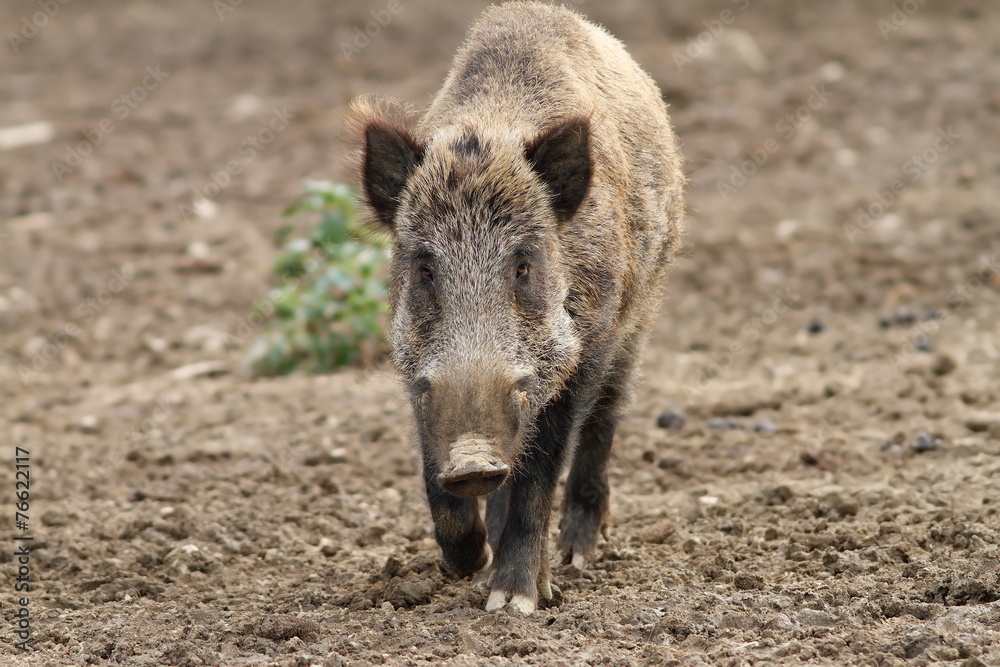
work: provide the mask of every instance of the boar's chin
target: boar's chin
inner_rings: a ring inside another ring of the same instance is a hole
[[[474,497],[486,495],[498,489],[509,475],[510,467],[503,455],[501,446],[496,440],[479,434],[468,434],[459,438],[449,446],[447,462],[438,476],[438,481],[445,491],[459,497]]]

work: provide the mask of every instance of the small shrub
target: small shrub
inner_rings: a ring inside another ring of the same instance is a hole
[[[274,271],[279,281],[277,296],[267,302],[266,313],[260,305],[254,315],[260,318],[271,317],[248,354],[247,364],[252,373],[266,376],[283,375],[295,372],[322,373],[346,366],[371,363],[387,352],[384,330],[387,311],[386,270],[389,254],[388,245],[383,239],[361,236],[354,193],[347,186],[323,181],[306,181],[304,195],[284,211],[285,217],[319,213],[320,221],[307,238],[287,239],[292,230],[291,224],[279,230],[276,241],[285,245],[274,264]]]

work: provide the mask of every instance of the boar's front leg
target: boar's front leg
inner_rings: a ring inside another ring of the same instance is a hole
[[[489,582],[491,590],[486,606],[487,612],[507,607],[523,614],[530,614],[536,609],[538,597],[551,598],[547,544],[549,520],[554,492],[577,417],[571,392],[565,389],[562,396],[544,409],[538,419],[536,435],[528,444],[509,481],[510,491],[506,494],[498,494],[490,517],[496,524],[503,515],[500,503],[506,500],[506,519],[496,542],[495,560]]]
[[[441,549],[445,566],[459,577],[488,569],[492,561],[492,551],[486,540],[486,529],[480,516],[478,498],[460,498],[445,491],[438,482],[439,471],[429,456],[424,456],[424,477],[428,500],[435,528],[435,538]]]
[[[562,561],[581,569],[595,552],[599,535],[603,533],[606,539],[609,520],[609,501],[608,462],[617,425],[624,415],[630,389],[634,381],[635,361],[641,348],[641,338],[635,337],[624,347],[624,352],[612,366],[591,413],[583,423],[567,481],[557,549],[562,555]]]

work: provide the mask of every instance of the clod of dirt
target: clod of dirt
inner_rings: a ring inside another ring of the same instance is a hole
[[[385,602],[389,602],[397,609],[427,604],[444,585],[445,577],[436,556],[420,555],[404,563],[394,556],[387,559],[386,563],[373,586],[370,587],[365,596],[373,605],[380,605]]]
[[[663,520],[640,530],[637,535],[640,541],[652,544],[663,544],[669,542],[676,533],[676,526],[671,520]]]
[[[964,424],[969,430],[976,433],[989,431],[992,434],[1000,435],[1000,413],[980,413],[969,417]]]
[[[657,426],[664,429],[671,429],[678,430],[683,429],[686,423],[686,417],[684,413],[677,410],[667,409],[659,414],[656,421]]]
[[[943,376],[949,374],[957,368],[957,365],[953,358],[944,354],[942,354],[937,356],[931,367],[931,371],[938,376]]]
[[[214,556],[199,549],[195,544],[187,544],[174,548],[164,556],[164,563],[178,574],[188,574],[192,572],[200,572],[207,573],[218,567],[218,561]]]
[[[781,485],[767,489],[761,493],[761,499],[765,505],[772,506],[783,505],[789,501],[794,495],[793,491],[786,485]]]
[[[759,590],[764,588],[764,581],[762,577],[756,574],[748,573],[738,573],[734,579],[734,585],[739,590]]]
[[[779,410],[782,405],[782,401],[778,399],[766,399],[762,400],[750,401],[743,403],[728,403],[720,402],[711,407],[711,415],[715,417],[748,417],[762,410]]]
[[[309,638],[319,633],[321,626],[312,619],[285,614],[270,614],[246,623],[243,627],[242,633],[276,641],[286,641],[295,637],[303,639]]]
[[[1000,574],[985,568],[983,571],[964,574],[956,572],[952,574],[924,594],[926,602],[940,602],[950,606],[990,603],[1000,600]]]

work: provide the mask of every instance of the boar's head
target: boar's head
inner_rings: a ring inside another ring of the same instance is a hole
[[[364,193],[376,225],[391,234],[390,301],[390,333],[394,360],[409,392],[427,471],[449,493],[463,497],[483,496],[499,488],[520,459],[541,409],[562,390],[580,358],[579,326],[565,306],[570,283],[560,236],[587,196],[591,178],[590,129],[587,117],[564,118],[541,132],[500,126],[494,121],[451,125],[417,139],[400,116],[363,102],[355,106],[353,116]]]

